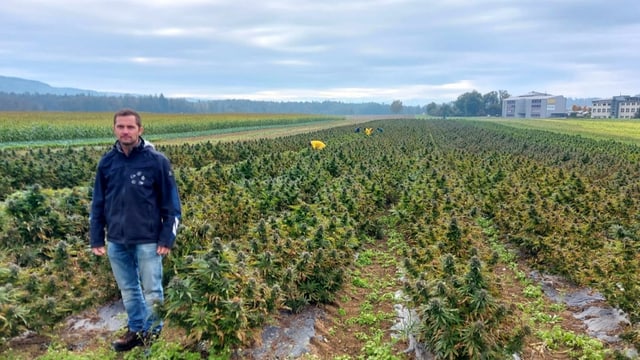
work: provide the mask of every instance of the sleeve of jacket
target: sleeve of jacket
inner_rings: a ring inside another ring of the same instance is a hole
[[[164,155],[162,158],[161,174],[162,182],[161,180],[160,212],[163,226],[158,244],[159,245],[172,248],[174,244],[181,219],[181,205],[175,177],[169,161]]]
[[[90,215],[90,243],[91,247],[100,247],[105,245],[105,211],[104,206],[105,202],[104,177],[100,166],[98,166],[94,183],[93,194]]]

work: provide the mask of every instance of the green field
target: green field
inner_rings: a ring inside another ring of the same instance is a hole
[[[599,120],[411,119],[330,119],[299,116],[240,117],[227,121],[225,136],[200,133],[225,121],[211,115],[184,116],[144,114],[146,120],[159,137],[158,147],[173,163],[183,206],[183,222],[176,248],[166,260],[166,303],[161,311],[171,326],[160,347],[149,349],[151,358],[194,358],[204,353],[215,359],[231,359],[230,353],[246,347],[254,329],[276,321],[279,310],[301,311],[309,306],[336,310],[327,325],[325,351],[318,359],[408,359],[388,332],[394,318],[393,307],[398,301],[420,313],[420,324],[410,331],[442,359],[503,359],[517,353],[528,359],[622,359],[620,348],[640,347],[640,167],[639,126],[632,121]],[[2,126],[18,121],[23,131],[84,134],[105,127],[97,146],[68,146],[50,136],[42,140],[56,146],[18,147],[11,141],[0,152],[0,359],[65,358],[80,354],[88,358],[116,358],[105,343],[91,337],[82,349],[60,335],[60,324],[67,318],[119,297],[107,262],[87,250],[88,212],[96,164],[112,142],[110,114],[48,114],[50,127],[40,128],[16,114]],[[589,336],[567,308],[544,297],[540,284],[528,277],[533,270],[557,276],[574,286],[598,291],[608,304],[627,313],[631,324],[616,332],[623,340],[613,345]],[[28,353],[8,340],[28,330],[47,340]],[[326,148],[314,151],[308,144],[313,138],[325,142]],[[353,130],[356,126],[377,129],[370,136]],[[54,135],[74,145],[79,135]],[[393,296],[400,289],[407,296],[400,301]],[[352,342],[348,351],[337,345]]]
[[[550,131],[572,135],[577,135],[599,140],[614,140],[629,143],[640,144],[640,121],[636,119],[552,119],[516,119],[490,118],[488,121],[518,128]]]
[[[225,138],[226,134],[245,133],[251,131],[269,133],[286,134],[286,128],[315,129],[313,125],[323,124],[327,127],[345,125],[345,117],[301,114],[162,114],[151,113],[142,115],[145,129],[145,135],[150,141],[171,142],[177,139],[205,139],[209,137]],[[110,126],[112,119],[112,113],[50,112],[0,112],[0,148],[34,146],[66,146],[110,143],[113,139]],[[640,121],[619,119],[517,119],[495,118],[470,118],[467,120],[489,122],[517,128],[547,131],[581,136],[598,140],[612,140],[636,144],[640,143]],[[366,116],[349,122],[355,124],[368,120]],[[235,140],[241,140],[242,136],[227,135]],[[378,116],[370,116],[371,121]]]

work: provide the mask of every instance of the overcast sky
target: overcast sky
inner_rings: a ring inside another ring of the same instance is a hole
[[[449,102],[466,92],[476,90],[483,94],[495,90],[506,90],[513,96],[535,91],[570,97],[605,97],[640,94],[640,0],[477,0],[176,0],[2,0],[0,7],[0,75],[38,80],[53,86],[141,94],[163,94],[168,97],[226,98],[283,101],[391,102],[397,99],[408,105]]]

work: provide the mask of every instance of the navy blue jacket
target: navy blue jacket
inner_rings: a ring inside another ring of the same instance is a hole
[[[165,155],[155,150],[152,144],[140,138],[140,144],[126,156],[117,141],[110,151],[103,156],[99,162],[94,185],[90,221],[90,247],[100,247],[105,245],[105,228],[107,241],[122,244],[139,244],[152,243],[171,248],[174,244],[181,215],[181,207],[174,175],[169,161]]]

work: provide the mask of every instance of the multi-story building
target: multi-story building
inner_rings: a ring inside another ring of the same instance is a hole
[[[612,99],[598,99],[598,100],[592,100],[591,118],[611,118],[611,105]]]
[[[592,105],[591,118],[634,118],[636,114],[640,111],[640,95],[633,96],[623,95],[615,96],[609,99],[600,99],[592,101]]]
[[[503,99],[502,110],[502,117],[529,118],[567,117],[566,104],[566,99],[562,96],[556,96],[544,93],[535,92],[531,92],[527,94]]]

